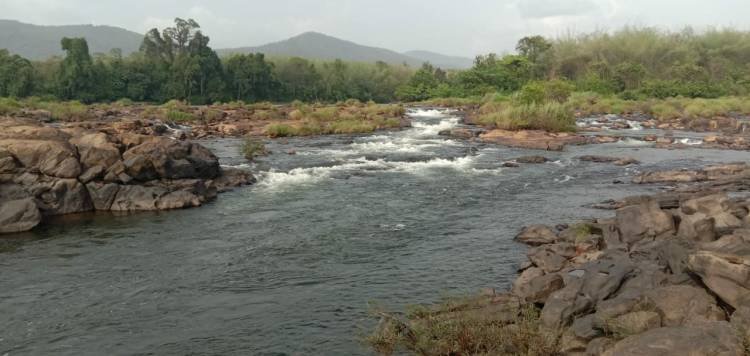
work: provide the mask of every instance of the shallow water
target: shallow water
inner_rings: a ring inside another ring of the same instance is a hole
[[[658,150],[636,139],[613,144],[571,147],[565,152],[542,152],[554,162],[501,169],[501,162],[535,151],[472,143],[437,136],[439,131],[459,125],[459,120],[444,113],[412,110],[414,128],[370,135],[278,140],[268,144],[273,154],[252,165],[239,156],[240,140],[205,141],[227,166],[240,166],[258,173],[259,184],[221,195],[218,200],[200,208],[180,211],[126,215],[91,214],[61,219],[13,238],[19,248],[0,254],[0,355],[198,354],[333,355],[370,354],[358,340],[374,323],[367,315],[369,301],[387,308],[440,300],[441,296],[475,292],[482,287],[507,288],[526,249],[511,240],[522,226],[535,223],[563,223],[583,217],[605,216],[612,213],[588,209],[582,205],[659,189],[655,187],[614,184],[641,170],[696,166],[711,162],[748,160],[744,152],[704,150]],[[574,157],[587,154],[631,156],[643,162],[642,166],[625,167],[576,161]]]

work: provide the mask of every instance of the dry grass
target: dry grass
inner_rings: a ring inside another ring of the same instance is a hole
[[[521,306],[516,303],[502,304],[493,304],[493,297],[484,297],[451,300],[435,307],[415,307],[403,318],[393,314],[377,312],[380,322],[374,332],[366,338],[366,342],[379,354],[390,355],[404,351],[419,355],[522,355],[547,356],[559,354],[558,347],[559,333],[544,332],[540,327],[539,310],[533,306]]]

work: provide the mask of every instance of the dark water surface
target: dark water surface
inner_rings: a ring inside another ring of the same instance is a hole
[[[483,287],[506,288],[515,275],[515,268],[526,250],[511,239],[524,224],[557,223],[612,213],[582,208],[584,204],[654,190],[658,188],[612,184],[639,171],[747,160],[747,153],[709,150],[657,150],[636,140],[613,144],[571,147],[566,152],[542,153],[555,162],[500,169],[501,161],[538,152],[439,138],[438,131],[458,125],[456,120],[438,112],[422,110],[414,113],[414,129],[357,137],[343,136],[270,142],[274,154],[251,166],[238,155],[238,139],[205,142],[221,157],[223,164],[244,167],[258,173],[259,184],[221,195],[218,200],[198,209],[117,216],[102,214],[68,217],[13,238],[18,247],[0,254],[0,355],[210,354],[215,355],[345,355],[370,354],[358,339],[374,323],[367,315],[369,301],[390,308],[438,300],[443,296],[474,292]],[[627,167],[581,162],[573,158],[585,154],[632,156],[644,162],[640,167]]]

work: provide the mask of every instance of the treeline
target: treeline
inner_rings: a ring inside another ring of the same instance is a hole
[[[288,102],[295,100],[333,102],[349,99],[381,102],[400,101],[419,101],[436,98],[459,98],[480,97],[490,93],[512,94],[527,86],[548,86],[542,82],[554,81],[553,86],[627,99],[682,97],[697,98],[713,98],[730,95],[746,95],[750,93],[750,32],[731,30],[714,30],[698,33],[688,29],[678,32],[668,32],[650,28],[627,28],[614,33],[599,32],[591,34],[550,39],[539,36],[525,37],[518,42],[515,54],[477,56],[471,70],[447,71],[425,63],[420,69],[377,63],[354,63],[339,61],[313,61],[300,58],[270,59],[261,54],[236,55],[220,59],[196,22],[177,18],[174,26],[162,30],[154,29],[146,34],[139,52],[124,57],[118,52],[90,55],[85,38],[64,38],[61,43],[66,56],[35,63],[0,49],[0,96],[24,97],[33,96],[88,102],[111,101],[125,98],[141,102],[164,102],[175,99],[195,104],[242,100],[248,102],[265,101]]]
[[[605,95],[617,95],[626,99],[679,97],[712,98],[729,95],[747,95],[750,91],[750,33],[733,30],[715,30],[699,33],[689,29],[674,33],[650,28],[627,28],[611,34],[604,32],[548,40],[540,36],[526,37],[517,42],[517,54],[501,56],[493,54],[477,57],[473,68],[465,71],[447,72],[426,64],[410,79],[409,83],[398,90],[398,97],[403,100],[412,101],[441,97],[463,97],[478,96],[494,92],[511,93],[534,81],[561,80],[570,83],[575,90],[593,92]]]
[[[108,54],[90,55],[85,38],[65,38],[60,41],[66,57],[35,62],[10,54],[5,50],[0,50],[0,97],[26,97],[31,96],[48,97],[63,100],[77,100],[88,103],[128,99],[141,102],[163,102],[175,99],[197,104],[239,100],[250,102],[263,101],[339,101],[353,98],[362,101],[386,102],[395,100],[396,89],[407,82],[415,71],[403,66],[392,66],[382,62],[372,64],[358,63],[312,61],[300,58],[268,59],[262,54],[235,55],[221,59],[209,45],[209,38],[201,32],[199,24],[194,21],[177,18],[174,26],[161,30],[153,29],[146,34],[139,52],[124,58],[117,49]]]

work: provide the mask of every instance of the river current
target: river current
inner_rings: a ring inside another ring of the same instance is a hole
[[[190,210],[123,215],[89,214],[59,218],[28,233],[4,238],[0,264],[0,355],[330,355],[370,355],[359,339],[376,323],[367,314],[372,305],[398,310],[410,304],[440,301],[441,297],[476,292],[481,288],[507,289],[526,250],[511,239],[525,224],[570,222],[583,217],[607,216],[612,213],[583,207],[602,200],[655,191],[659,188],[617,183],[642,170],[700,166],[707,163],[747,160],[747,153],[700,149],[662,150],[634,138],[612,144],[567,147],[565,152],[539,152],[439,137],[439,131],[460,126],[459,119],[446,110],[409,109],[413,128],[358,136],[335,136],[274,140],[267,145],[273,154],[249,164],[239,153],[240,140],[226,139],[201,142],[216,152],[224,165],[246,168],[257,174],[258,184],[221,195],[215,202]],[[579,161],[575,157],[588,154],[635,157],[642,165],[625,167]],[[502,168],[502,162],[530,154],[543,154],[551,162]]]

